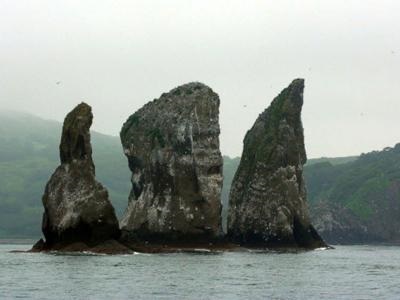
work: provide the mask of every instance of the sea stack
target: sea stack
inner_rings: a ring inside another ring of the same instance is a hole
[[[296,79],[273,100],[270,106],[257,119],[253,126],[247,133],[244,140],[244,147],[239,167],[235,175],[230,192],[228,222],[228,235],[233,241],[245,246],[286,247],[319,248],[327,246],[311,224],[307,205],[306,192],[303,176],[303,165],[307,163],[301,114],[303,102],[304,79]]]
[[[220,128],[219,123],[219,97],[212,89],[201,83],[195,82],[177,87],[159,98],[147,104],[130,116],[123,126],[120,134],[121,140],[132,174],[132,190],[130,194],[128,207],[121,222],[123,238],[128,240],[163,241],[186,241],[191,242],[210,241],[219,237],[222,231],[221,224],[221,208],[220,197],[222,186],[222,159],[219,147]]]
[[[68,114],[64,121],[60,146],[60,156],[61,164],[52,175],[46,186],[44,195],[42,199],[45,211],[43,217],[42,230],[45,237],[44,245],[40,246],[46,249],[61,249],[75,243],[80,244],[83,251],[86,246],[93,247],[105,241],[119,238],[120,233],[118,221],[113,207],[109,200],[107,191],[95,178],[95,168],[92,158],[92,151],[90,139],[90,129],[93,117],[91,107],[85,103],[81,103]],[[38,248],[43,242],[37,245]]]

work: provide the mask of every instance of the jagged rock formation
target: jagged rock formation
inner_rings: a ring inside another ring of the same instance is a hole
[[[302,172],[306,159],[301,113],[303,102],[304,79],[296,79],[274,99],[269,108],[260,115],[251,129],[247,133],[244,140],[244,148],[240,164],[233,181],[230,194],[228,220],[228,234],[231,239],[245,245],[286,246],[295,246],[311,248],[326,246],[310,222],[306,199],[306,191]]]
[[[212,89],[200,83],[189,83],[176,88],[147,104],[131,116],[123,126],[120,135],[124,150],[129,162],[129,167],[132,172],[132,188],[128,207],[121,223],[122,232],[125,238],[130,239],[137,238],[149,240],[182,240],[197,241],[203,238],[207,240],[217,237],[221,232],[221,208],[220,197],[222,186],[222,159],[219,147],[219,96]]]
[[[113,207],[108,198],[108,192],[95,178],[95,169],[92,157],[92,150],[90,140],[90,128],[93,117],[90,106],[82,102],[67,115],[64,121],[60,146],[60,156],[61,164],[52,175],[46,186],[44,195],[42,200],[45,210],[43,217],[42,230],[46,239],[45,244],[48,248],[80,242],[92,246],[107,240],[119,238],[119,225]]]

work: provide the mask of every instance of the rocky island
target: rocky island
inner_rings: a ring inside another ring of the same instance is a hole
[[[174,242],[195,244],[212,242],[222,236],[221,218],[221,205],[220,198],[222,186],[222,158],[219,146],[219,109],[220,101],[218,96],[211,88],[201,83],[195,82],[180,86],[167,93],[162,94],[160,98],[149,103],[130,116],[122,128],[120,135],[125,155],[127,156],[132,176],[132,189],[127,210],[121,222],[123,241],[150,241],[155,243]]]
[[[90,139],[90,129],[93,117],[90,106],[85,103],[81,103],[68,114],[64,121],[60,146],[60,158],[61,164],[54,172],[46,186],[42,201],[44,208],[42,227],[45,240],[41,240],[33,247],[33,251],[61,250],[66,251],[83,251],[87,250],[112,253],[125,252],[129,250],[116,241],[120,236],[119,224],[113,207],[108,197],[108,192],[95,178],[95,168],[92,158],[92,149]]]
[[[139,252],[228,251],[250,248],[273,248],[309,249],[326,246],[312,225],[309,219],[302,168],[306,160],[301,114],[304,82],[298,79],[285,89],[259,117],[253,127],[246,135],[241,163],[233,181],[230,196],[228,235],[224,235],[221,224],[222,158],[219,145],[219,96],[209,87],[201,83],[193,82],[178,87],[145,105],[129,117],[123,126],[120,135],[124,153],[128,160],[132,186],[126,211],[119,224],[107,191],[96,179],[90,139],[90,128],[93,117],[90,106],[84,103],[80,104],[66,116],[63,126],[60,147],[60,165],[47,183],[43,199],[44,210],[42,228],[45,239],[38,241],[31,251],[88,251],[111,254]]]
[[[240,164],[232,183],[229,201],[228,224],[228,237],[243,246],[292,247],[310,248],[327,247],[311,223],[307,206],[306,191],[302,171],[307,158],[305,150],[303,128],[301,118],[301,113],[303,102],[304,79],[296,79],[273,100],[270,106],[257,119],[253,126],[247,133],[244,140],[244,147]]]

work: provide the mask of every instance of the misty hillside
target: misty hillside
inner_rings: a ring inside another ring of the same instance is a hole
[[[11,112],[0,112],[0,237],[20,237],[39,236],[41,217],[43,210],[41,199],[45,185],[52,173],[59,164],[58,148],[60,139],[62,123],[45,120],[28,114]],[[118,137],[114,137],[92,132],[93,155],[96,168],[97,179],[107,187],[112,201],[118,214],[121,215],[126,205],[130,187],[129,179],[130,173]]]
[[[324,162],[305,167],[305,176],[308,188],[308,197],[314,222],[318,230],[325,232],[326,239],[346,243],[350,240],[356,242],[380,241],[385,242],[400,242],[400,143],[394,147],[363,154],[356,160],[345,164],[335,165],[328,162]],[[333,223],[338,223],[341,225],[331,228]]]

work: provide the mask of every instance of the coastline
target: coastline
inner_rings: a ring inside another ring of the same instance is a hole
[[[197,243],[195,242],[171,242],[167,243],[155,242],[151,243],[141,241],[123,242],[115,240],[109,240],[102,243],[90,246],[84,243],[80,242],[65,244],[59,244],[48,247],[44,244],[42,240],[38,240],[29,250],[12,250],[11,253],[57,253],[61,254],[76,253],[88,253],[110,255],[119,255],[140,253],[153,254],[193,253],[194,254],[215,254],[229,252],[245,252],[268,253],[294,253],[305,252],[320,249],[336,249],[332,246],[317,248],[309,248],[297,247],[292,245],[282,246],[277,246],[267,245],[263,246],[241,245],[226,241],[220,241],[208,243],[202,242]],[[33,245],[24,240],[20,241],[16,240],[10,240],[8,244],[23,245]]]

